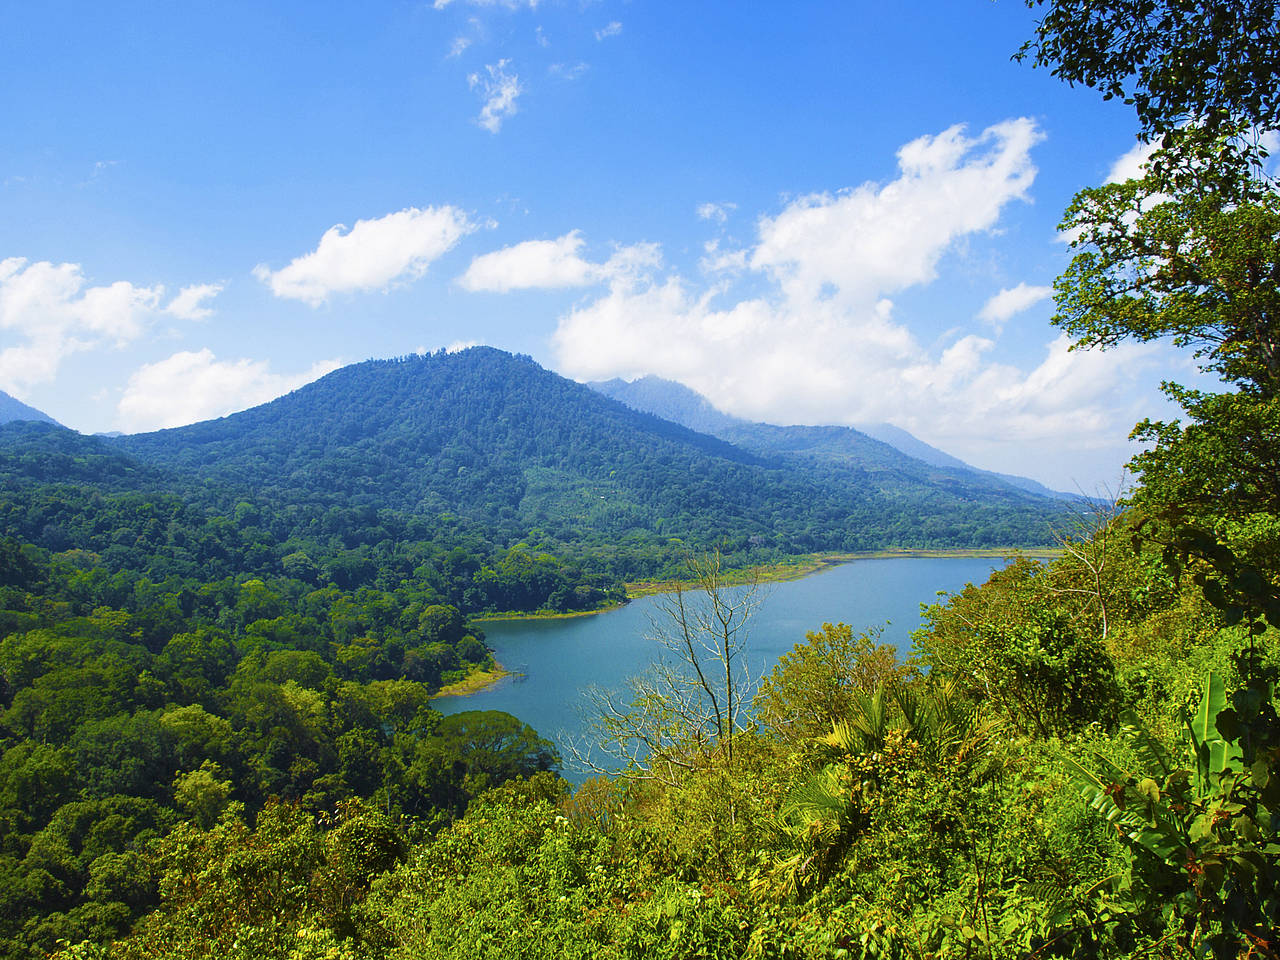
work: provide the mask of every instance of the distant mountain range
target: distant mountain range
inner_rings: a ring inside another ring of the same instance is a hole
[[[18,400],[5,392],[0,391],[0,424],[18,421],[33,421],[57,424],[56,420],[44,413]]]
[[[21,485],[57,482],[147,492],[160,489],[193,502],[214,497],[226,512],[242,499],[287,535],[334,543],[376,545],[392,531],[471,531],[494,544],[520,544],[605,565],[618,576],[661,568],[688,549],[718,544],[737,562],[819,551],[914,547],[1035,546],[1051,541],[1050,525],[1062,518],[1064,504],[978,472],[927,463],[851,429],[836,427],[778,427],[734,421],[708,406],[694,422],[715,435],[634,408],[537,366],[532,360],[486,347],[350,365],[267,404],[216,420],[150,433],[108,439],[21,423],[0,427],[0,474]]]
[[[795,454],[808,454],[820,459],[860,461],[864,458],[880,459],[867,444],[868,440],[879,441],[912,458],[930,466],[948,468],[968,474],[991,478],[1040,496],[1071,501],[1083,499],[1080,495],[1055,491],[1032,479],[978,469],[915,437],[907,431],[888,423],[860,424],[855,428],[836,426],[823,427],[781,426],[749,421],[723,413],[700,394],[680,383],[654,376],[647,376],[631,381],[618,379],[588,383],[592,388],[637,410],[653,414],[749,449],[778,451],[784,449]]]

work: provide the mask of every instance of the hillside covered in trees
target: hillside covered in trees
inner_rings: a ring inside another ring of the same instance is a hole
[[[928,469],[877,443],[876,456],[893,458],[898,470],[885,470],[871,458],[831,464],[803,464],[754,452],[625,407],[539,367],[531,360],[488,348],[354,364],[266,405],[216,421],[115,440],[117,447],[148,464],[251,493],[269,503],[304,503],[400,511],[428,517],[448,513],[482,526],[496,537],[532,537],[573,550],[660,553],[673,538],[691,545],[722,543],[730,553],[755,551],[759,558],[815,551],[908,546],[1032,545],[1048,542],[1047,522],[1061,515],[1055,504],[992,481]]]

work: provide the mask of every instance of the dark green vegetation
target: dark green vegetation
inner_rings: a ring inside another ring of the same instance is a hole
[[[355,798],[367,798],[386,814],[412,819],[423,830],[450,820],[485,786],[554,766],[554,750],[528,727],[504,713],[439,715],[427,705],[437,687],[491,661],[481,637],[425,583],[405,582],[390,592],[367,587],[352,592],[286,578],[231,577],[206,583],[107,570],[95,554],[80,549],[56,555],[9,540],[0,541],[0,957],[40,957],[62,940],[119,936],[157,897],[144,855],[149,843],[184,820],[209,828],[227,809],[252,818],[269,798],[325,810]]]
[[[290,492],[240,493],[187,474],[145,464],[103,439],[37,423],[11,423],[0,428],[0,536],[10,536],[55,552],[71,549],[93,552],[105,571],[160,581],[172,578],[201,582],[222,578],[283,577],[309,587],[332,586],[348,591],[368,587],[390,590],[407,581],[467,613],[485,611],[590,609],[623,596],[617,579],[586,571],[578,564],[560,561],[516,538],[497,543],[489,531],[465,520],[329,502]]]
[[[770,452],[754,453],[614,403],[525,359],[486,347],[461,352],[356,364],[264,406],[217,421],[117,440],[118,448],[149,464],[249,492],[266,503],[390,511],[417,517],[455,516],[501,543],[522,538],[555,556],[590,558],[592,566],[628,578],[659,573],[690,546],[719,543],[734,562],[769,560],[788,554],[898,546],[984,546],[1045,543],[1047,521],[1060,515],[1055,505],[1007,487],[907,469],[912,462],[877,443],[878,452],[895,457],[894,470],[871,458],[802,466]]]
[[[111,567],[206,578],[244,573],[287,576],[354,589],[368,584],[386,588],[429,567],[434,587],[463,611],[589,609],[620,597],[620,581],[673,574],[689,548],[719,544],[731,564],[744,565],[826,550],[1044,545],[1061,506],[1003,485],[925,466],[873,441],[868,454],[799,461],[780,449],[754,452],[626,408],[521,358],[483,347],[463,352],[354,364],[275,402],[226,418],[159,433],[117,438],[88,437],[27,422],[0,425],[0,532],[57,552],[72,547],[98,552]]]

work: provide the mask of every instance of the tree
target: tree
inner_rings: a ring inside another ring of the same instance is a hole
[[[1188,424],[1142,421],[1133,435],[1152,447],[1133,462],[1143,482],[1135,501],[1176,524],[1188,519],[1211,526],[1218,511],[1238,518],[1280,507],[1279,452],[1274,428],[1280,417],[1280,198],[1261,164],[1267,153],[1259,131],[1280,127],[1280,85],[1276,81],[1280,44],[1277,0],[1178,2],[1171,0],[1030,0],[1033,6],[1048,6],[1035,38],[1023,48],[1070,82],[1083,82],[1135,105],[1143,138],[1160,142],[1142,178],[1080,191],[1067,209],[1062,226],[1072,237],[1073,261],[1055,284],[1056,324],[1069,332],[1077,349],[1165,339],[1192,350],[1203,372],[1220,377],[1234,392],[1209,393],[1166,383],[1163,389],[1187,411]]]
[[[681,770],[693,769],[718,751],[729,764],[733,758],[733,735],[743,728],[751,681],[745,656],[750,618],[761,601],[758,580],[750,579],[742,585],[731,585],[724,576],[719,551],[685,560],[692,591],[681,584],[660,599],[651,622],[651,639],[668,654],[654,662],[647,673],[628,680],[627,700],[610,691],[588,690],[587,709],[596,744],[615,766],[626,765],[631,775],[675,783]],[[592,759],[592,747],[571,749],[576,763],[600,774],[609,770]]]
[[[1280,68],[1280,5],[1271,0],[1026,0],[1028,7],[1044,9],[1033,39],[1026,42],[1017,56],[1044,67],[1072,85],[1079,83],[1099,90],[1105,99],[1121,98],[1134,107],[1144,142],[1159,142],[1163,150],[1154,167],[1163,174],[1189,171],[1211,157],[1218,184],[1246,185],[1239,175],[1252,169],[1267,152],[1258,132],[1280,127],[1280,96],[1275,79]]]
[[[1069,207],[1062,226],[1074,236],[1072,266],[1055,284],[1058,323],[1084,348],[1164,338],[1193,349],[1203,371],[1221,377],[1231,392],[1210,393],[1164,384],[1190,417],[1190,424],[1142,422],[1133,435],[1155,445],[1133,461],[1143,481],[1134,500],[1146,513],[1137,530],[1154,521],[1167,565],[1177,576],[1190,560],[1206,600],[1221,611],[1224,624],[1246,626],[1247,647],[1235,656],[1240,685],[1229,697],[1219,684],[1209,683],[1193,738],[1203,764],[1204,803],[1182,834],[1171,828],[1169,843],[1144,828],[1120,831],[1136,852],[1156,852],[1150,875],[1132,880],[1135,889],[1181,888],[1184,897],[1161,908],[1178,919],[1180,946],[1223,958],[1249,954],[1276,956],[1276,912],[1280,873],[1280,724],[1274,695],[1277,672],[1255,640],[1280,624],[1280,567],[1274,547],[1241,556],[1235,530],[1275,524],[1280,501],[1280,202],[1267,170],[1265,132],[1280,128],[1280,9],[1275,0],[1027,0],[1048,10],[1023,52],[1069,81],[1085,83],[1135,106],[1143,140],[1159,144],[1142,178],[1080,192]],[[1136,785],[1151,799],[1144,820],[1158,823],[1161,800],[1185,813],[1189,805],[1177,794],[1184,777],[1157,782],[1149,776]],[[1124,776],[1092,784],[1092,806],[1114,821],[1122,809]],[[1221,825],[1242,843],[1219,850],[1197,846]]]
[[[821,631],[806,632],[806,640],[781,657],[769,676],[764,679],[754,699],[757,716],[762,725],[791,745],[815,739],[829,731],[832,720],[849,716],[858,693],[869,693],[885,681],[903,677],[908,669],[898,663],[897,652],[893,645],[878,643],[880,630],[871,630],[855,636],[850,625],[824,623]]]

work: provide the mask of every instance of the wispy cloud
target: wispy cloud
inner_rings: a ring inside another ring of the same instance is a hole
[[[509,10],[525,9],[534,10],[539,6],[540,0],[463,0],[466,4],[475,7],[490,7],[503,8]],[[442,10],[453,4],[454,0],[434,0],[433,9]]]
[[[469,87],[478,93],[482,101],[481,111],[476,120],[477,124],[492,133],[498,133],[504,121],[517,113],[516,101],[522,90],[518,76],[507,71],[510,61],[502,58],[496,64],[486,65],[484,73],[472,73],[468,78]]]
[[[579,79],[589,70],[589,64],[579,61],[573,64],[555,63],[548,67],[548,73],[555,78],[566,81],[573,81]]]
[[[179,319],[193,321],[206,319],[214,313],[205,303],[217,296],[225,286],[220,283],[212,283],[186,286],[164,307],[164,312]]]
[[[1003,289],[989,299],[977,315],[979,319],[989,324],[999,331],[1010,318],[1049,298],[1054,294],[1051,286],[1031,286],[1022,281],[1016,287]]]
[[[298,300],[317,307],[334,294],[382,289],[420,277],[433,261],[456,245],[460,239],[477,227],[464,212],[451,206],[409,208],[372,220],[359,220],[348,232],[342,224],[332,227],[323,234],[315,250],[298,257],[279,270],[274,271],[260,263],[252,272],[278,297]]]
[[[597,41],[602,41],[607,38],[621,34],[623,28],[621,22],[614,20],[601,28],[596,30],[594,34]]]
[[[697,207],[697,215],[701,219],[720,223],[724,223],[736,208],[736,203],[722,203],[704,202]]]

